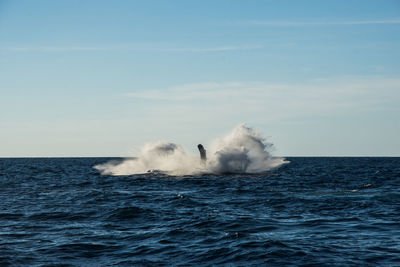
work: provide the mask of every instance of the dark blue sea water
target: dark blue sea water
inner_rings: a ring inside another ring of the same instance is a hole
[[[0,266],[57,266],[189,266],[226,265],[230,266],[273,265],[400,266],[400,158],[289,158],[291,163],[273,171],[262,174],[213,175],[174,177],[158,174],[119,176],[103,176],[92,166],[110,160],[105,158],[31,158],[27,159],[0,159]]]

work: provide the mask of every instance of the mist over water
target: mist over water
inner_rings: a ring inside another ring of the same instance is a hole
[[[136,159],[126,159],[121,162],[108,162],[93,167],[105,175],[126,175],[146,173],[150,171],[159,171],[171,175],[188,175],[208,173],[220,174],[223,173],[258,173],[267,171],[289,162],[283,158],[271,156],[273,144],[268,142],[260,135],[258,131],[241,124],[234,129],[230,134],[222,138],[215,140],[209,148],[206,147],[208,157],[207,162],[201,162],[199,155],[190,155],[186,153],[182,146],[172,143],[159,141],[145,145]]]

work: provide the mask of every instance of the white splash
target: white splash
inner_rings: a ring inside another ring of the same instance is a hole
[[[207,173],[213,173],[217,174],[226,173],[255,173],[264,172],[280,166],[288,162],[283,158],[271,156],[270,151],[273,145],[267,142],[258,132],[242,124],[235,128],[232,133],[221,139],[216,140],[213,144],[207,151],[208,160],[206,164],[202,163],[198,155],[194,156],[188,155],[180,145],[166,142],[158,142],[145,145],[136,159],[127,159],[120,163],[110,162],[95,166],[96,169],[107,175],[125,175],[146,173],[155,170],[163,172],[172,175],[189,175]]]

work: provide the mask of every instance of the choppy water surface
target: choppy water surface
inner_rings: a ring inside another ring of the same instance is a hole
[[[242,266],[263,264],[278,265],[292,264],[343,265],[377,265],[400,266],[400,158],[288,158],[292,162],[273,171],[261,174],[229,175],[212,175],[173,177],[160,174],[117,176],[102,175],[92,167],[110,160],[103,158],[95,158],[39,159],[0,159],[0,265],[94,265],[184,266],[215,265],[237,265]]]

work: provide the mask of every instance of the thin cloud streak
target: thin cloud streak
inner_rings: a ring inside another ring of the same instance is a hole
[[[365,20],[343,21],[270,21],[254,20],[245,22],[241,22],[240,24],[247,25],[259,26],[280,27],[315,26],[328,26],[333,25],[331,26],[340,25],[368,25],[391,24],[400,24],[400,17],[395,19],[377,20]]]
[[[20,47],[4,47],[1,49],[18,52],[33,52],[31,51],[38,52],[60,52],[77,51],[75,52],[82,51],[104,51],[115,50],[120,49],[120,48],[109,46],[111,47],[106,47],[84,46],[22,46]]]
[[[192,110],[199,106],[203,108],[205,103],[209,103],[220,111],[238,109],[244,112],[251,112],[255,110],[263,110],[286,117],[298,116],[300,113],[305,114],[340,112],[355,110],[366,110],[388,108],[393,108],[395,103],[400,100],[397,92],[400,88],[400,79],[370,77],[368,78],[323,79],[303,84],[273,84],[257,82],[233,82],[188,84],[167,88],[163,90],[152,90],[128,93],[124,96],[141,101],[160,101],[158,105],[162,108],[169,106],[179,107],[179,112],[186,110]]]
[[[153,45],[146,46],[142,45],[111,45],[109,46],[27,46],[5,47],[0,47],[1,50],[16,52],[74,52],[107,51],[140,51],[163,52],[191,52],[195,53],[202,52],[223,52],[228,51],[247,50],[260,49],[265,46],[259,45],[244,45],[242,46],[232,45],[209,47],[156,47]]]
[[[245,50],[261,49],[265,46],[258,45],[254,45],[252,46],[228,46],[212,47],[208,47],[200,48],[202,47],[194,48],[184,48],[186,47],[178,48],[170,48],[162,49],[159,51],[168,51],[175,52],[173,51],[180,52],[221,52],[226,51]]]

